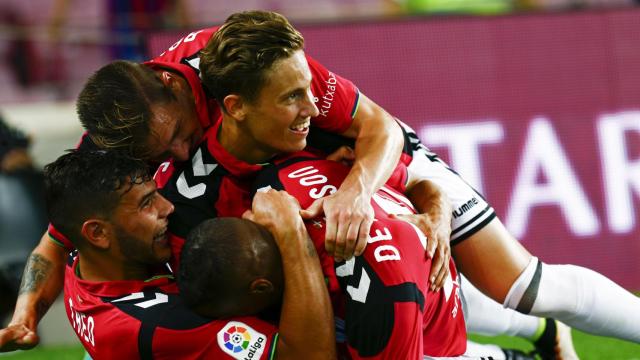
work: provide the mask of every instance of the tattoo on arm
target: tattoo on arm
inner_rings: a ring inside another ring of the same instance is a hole
[[[52,263],[41,255],[37,254],[32,254],[28,259],[20,286],[19,294],[22,294],[35,291],[41,288],[42,284],[49,278],[52,268]],[[39,309],[42,304],[38,304]]]

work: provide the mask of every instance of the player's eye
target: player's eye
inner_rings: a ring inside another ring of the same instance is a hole
[[[152,205],[154,197],[156,197],[153,195],[148,197],[142,202],[141,207],[141,208],[145,209],[150,207]]]
[[[288,98],[291,100],[296,100],[301,97],[301,93],[298,91],[291,93]]]

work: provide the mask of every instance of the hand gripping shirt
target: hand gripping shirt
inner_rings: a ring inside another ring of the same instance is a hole
[[[179,73],[186,78],[193,92],[199,122],[206,132],[215,124],[219,124],[221,113],[217,102],[208,95],[200,80],[199,54],[219,27],[211,27],[192,32],[179,40],[157,57],[143,64],[154,69],[164,69]],[[352,124],[358,106],[359,96],[359,91],[353,83],[328,70],[321,64],[308,55],[306,56],[312,75],[312,82],[311,87],[320,112],[319,116],[311,120],[312,127],[334,133],[341,133],[347,130]],[[50,225],[48,230],[51,240],[69,250],[75,249],[73,245],[65,236]],[[167,177],[173,173],[173,162],[162,164],[158,173],[163,180],[162,186]],[[78,146],[79,149],[97,149],[85,133]],[[228,160],[226,156],[223,160],[214,159],[215,164],[219,161],[224,168],[226,162],[242,163],[235,168],[246,167],[251,170],[256,168],[252,165],[243,163],[236,160]],[[206,145],[201,154],[205,157],[208,150]],[[234,191],[237,186],[233,185],[229,191]],[[198,177],[200,173],[196,171],[194,176]],[[233,212],[230,216],[236,216],[237,212]],[[178,199],[168,199],[173,201]]]
[[[444,287],[438,292],[429,291],[429,274],[432,260],[425,256],[426,238],[422,232],[407,222],[390,218],[388,214],[406,214],[416,212],[408,199],[390,187],[402,188],[405,178],[400,167],[383,188],[374,194],[372,200],[375,216],[367,246],[364,253],[345,262],[336,263],[324,251],[324,220],[320,218],[306,223],[308,231],[319,253],[336,314],[344,319],[344,331],[350,355],[354,358],[379,359],[420,359],[425,355],[443,357],[463,355],[466,348],[466,332],[459,295],[459,284],[455,264],[450,263],[450,275]],[[335,192],[348,173],[348,168],[342,164],[317,158],[301,153],[286,159],[282,159],[274,166],[266,167],[257,180],[256,188],[270,187],[279,190],[285,190],[299,201],[302,208],[309,206],[313,201]]]

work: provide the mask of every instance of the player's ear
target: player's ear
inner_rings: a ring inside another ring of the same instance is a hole
[[[275,288],[271,281],[267,279],[263,278],[259,278],[252,281],[250,285],[249,291],[251,295],[262,295],[260,296],[268,295],[274,292]]]
[[[179,78],[179,75],[176,74],[166,70],[160,70],[159,72],[159,76],[163,84],[167,87],[174,90],[177,88],[182,86],[182,83]]]
[[[110,224],[102,220],[94,219],[89,219],[83,223],[81,230],[81,234],[84,240],[89,244],[93,246],[97,247],[101,249],[107,249],[110,247],[111,237],[110,235],[113,229]]]
[[[163,83],[166,86],[170,86],[175,79],[174,78],[174,74],[168,71],[164,70],[159,70],[158,73],[160,79]]]
[[[231,94],[226,96],[223,100],[224,110],[232,117],[238,121],[243,121],[246,117],[246,103],[241,96],[235,94]]]

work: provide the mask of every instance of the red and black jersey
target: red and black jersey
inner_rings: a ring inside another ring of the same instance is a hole
[[[155,69],[165,69],[179,73],[186,78],[193,92],[200,123],[207,132],[211,125],[221,122],[221,114],[218,104],[208,95],[199,78],[199,54],[219,27],[212,27],[192,32],[179,40],[159,56],[143,64]],[[309,56],[306,56],[312,75],[311,87],[320,112],[319,116],[311,120],[313,132],[320,130],[341,134],[351,126],[359,101],[359,91],[352,82],[330,71]],[[212,191],[232,191],[247,192],[250,186],[241,181],[237,184],[225,181],[221,178],[207,185],[207,191],[204,199],[197,199],[194,204],[190,204],[185,207],[198,206],[208,214],[212,211],[229,216],[238,216],[242,214],[240,210],[247,201],[238,203],[227,212],[226,206],[221,204],[226,200],[223,194],[221,201]],[[206,160],[222,167],[213,176],[224,176],[223,168],[231,170],[231,174],[239,173],[253,173],[260,168],[234,159],[224,150],[216,152],[215,148],[222,148],[217,144],[205,144],[201,151],[201,157],[208,157],[207,153],[214,158]],[[181,188],[189,188],[202,183],[202,172],[197,171],[193,172],[193,178],[185,184],[185,179],[190,177],[188,168],[183,178],[179,173],[175,179],[170,179],[174,171],[173,161],[162,163],[155,177],[160,187],[171,181],[180,182]],[[48,233],[53,241],[69,250],[74,248],[71,242],[51,225]],[[171,202],[190,202],[193,198],[185,197],[177,190],[174,195],[168,196]],[[85,133],[78,147],[82,149],[97,149]],[[184,225],[175,225],[179,228],[185,227],[190,228],[198,224],[193,221],[186,221]],[[315,142],[311,141],[310,145],[323,149],[328,149],[321,141]],[[204,143],[215,141],[215,136],[205,135]],[[196,158],[199,154],[195,153],[192,162],[194,167],[198,166]],[[177,206],[176,213],[182,212],[181,207]],[[217,208],[208,209],[209,205]],[[239,198],[245,194],[238,194]]]
[[[170,276],[160,276],[144,281],[91,282],[80,279],[77,274],[78,257],[70,259],[65,272],[64,297],[67,316],[79,339],[94,360],[107,359],[273,359],[278,329],[270,323],[254,317],[241,317],[223,320],[213,320],[199,316],[188,309],[177,294],[177,285]]]
[[[404,182],[401,171],[390,178],[397,184],[388,183],[371,198],[376,218],[370,230],[370,238],[364,253],[345,262],[337,263],[324,251],[324,219],[318,219],[307,222],[307,229],[316,246],[328,284],[336,314],[345,318],[344,328],[350,354],[355,358],[386,359],[421,359],[423,355],[443,357],[463,355],[466,348],[466,331],[459,296],[459,286],[455,264],[450,263],[451,276],[442,290],[434,293],[428,290],[431,260],[425,257],[426,236],[410,223],[390,218],[389,214],[415,213],[410,201],[389,186],[397,187]],[[339,163],[318,159],[304,152],[280,161],[274,166],[265,167],[257,181],[255,188],[269,187],[279,190],[285,190],[297,199],[304,209],[317,199],[335,192],[348,173],[349,168]]]
[[[157,57],[143,64],[153,69],[165,69],[179,74],[186,78],[192,90],[196,104],[196,108],[201,126],[205,129],[211,126],[216,119],[220,116],[220,109],[215,99],[209,96],[200,79],[199,58],[200,51],[204,48],[209,40],[219,27],[212,27],[193,32],[180,39],[160,55]]]
[[[306,56],[312,76],[311,90],[316,100],[316,104],[320,112],[318,117],[312,119],[312,125],[333,133],[342,133],[349,128],[358,106],[359,96],[359,91],[352,82],[330,71],[310,56]],[[194,74],[200,76],[200,52],[207,44],[219,27],[215,26],[194,31],[180,39],[165,51],[157,57],[145,63],[147,66],[173,69],[175,68],[190,67]],[[211,102],[212,115],[221,114],[217,104]]]
[[[170,160],[160,166],[154,177],[164,196],[175,205],[176,209],[170,218],[169,225],[174,253],[174,259],[178,259],[184,238],[190,229],[206,219],[218,216],[240,217],[244,211],[250,208],[251,202],[249,192],[252,183],[262,166],[240,161],[227,152],[218,142],[217,136],[222,120],[221,115],[214,125],[206,130],[202,143],[193,151],[190,162],[178,164]],[[318,117],[311,120],[315,131],[319,129],[329,132],[344,132],[351,126],[359,97],[357,88],[349,81],[334,74],[312,59],[307,57],[312,74],[312,90],[319,103],[318,107],[324,106]],[[196,50],[190,45],[203,43],[200,35],[212,34],[212,30],[195,36],[193,41],[189,42],[189,53]],[[173,56],[173,52],[167,51],[161,58]],[[323,149],[322,143],[314,146]],[[191,60],[190,65],[198,63]],[[180,50],[179,46],[172,51]],[[188,44],[183,40],[181,44]]]
[[[161,164],[154,177],[161,194],[175,205],[175,210],[169,217],[169,231],[172,250],[172,268],[177,269],[181,251],[186,236],[191,229],[207,219],[217,217],[241,217],[244,211],[251,207],[250,189],[256,174],[260,171],[261,166],[249,164],[238,160],[226,151],[218,141],[216,135],[220,122],[206,132],[201,143],[195,149],[190,161],[178,163],[171,160]]]

